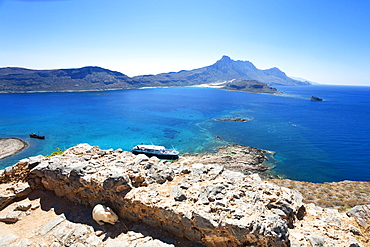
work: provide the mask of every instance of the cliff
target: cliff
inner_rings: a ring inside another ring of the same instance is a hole
[[[58,197],[67,199],[76,204],[72,209],[83,211],[82,215],[74,216],[78,212],[56,207],[54,211],[63,214],[49,221],[42,221],[37,229],[29,236],[23,233],[23,240],[15,233],[0,236],[6,243],[19,243],[27,240],[29,244],[41,238],[47,244],[86,246],[120,246],[127,246],[135,242],[137,246],[192,246],[196,243],[206,246],[325,246],[362,246],[355,238],[364,234],[362,230],[369,226],[369,218],[363,217],[360,212],[367,212],[364,206],[348,214],[303,203],[303,196],[298,192],[260,179],[257,174],[245,175],[239,172],[231,171],[220,165],[198,163],[191,159],[182,158],[175,162],[162,161],[154,157],[149,159],[144,155],[136,155],[120,150],[105,150],[85,144],[81,144],[67,150],[63,154],[48,158],[42,156],[32,157],[20,161],[14,166],[6,169],[1,173],[0,180],[2,184],[19,182],[8,189],[6,197],[3,189],[0,206],[8,215],[13,206],[8,206],[15,198],[27,196],[30,201],[34,198],[45,198],[31,193],[55,193]],[[121,217],[121,223],[101,229],[90,220],[91,209],[97,202],[111,207]],[[15,211],[23,220],[14,220],[12,227],[16,227],[34,214],[31,208],[38,210],[31,202],[28,211]],[[168,232],[167,240],[154,243],[153,234],[147,233],[148,229]],[[132,232],[133,227],[141,224],[149,226],[145,231],[141,225],[139,233]],[[47,204],[40,199],[41,208]],[[93,239],[95,244],[91,245]]]

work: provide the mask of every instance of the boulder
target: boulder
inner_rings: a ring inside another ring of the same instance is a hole
[[[171,189],[171,197],[176,201],[183,201],[187,199],[187,197],[186,196],[178,186],[173,186]]]
[[[351,217],[355,218],[358,224],[363,227],[366,228],[370,225],[370,205],[358,205],[347,211],[346,214],[350,217]]]
[[[18,211],[25,211],[29,210],[32,206],[32,204],[28,202],[24,202],[26,203],[21,203],[17,204],[15,209],[13,210]]]
[[[0,220],[1,222],[10,223],[14,223],[20,220],[21,212],[19,211],[10,211],[12,212],[8,212],[6,215],[0,216]]]
[[[0,210],[4,208],[11,203],[16,200],[27,196],[32,190],[29,184],[20,182],[18,183],[9,184],[6,190],[0,191]]]

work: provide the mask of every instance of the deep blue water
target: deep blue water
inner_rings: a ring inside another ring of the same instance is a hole
[[[102,92],[62,93],[10,94],[0,94],[0,138],[17,137],[25,140],[30,143],[30,147],[18,154],[0,161],[0,169],[15,164],[18,159],[39,154],[45,155],[53,152],[57,148],[68,148],[79,143],[88,143],[106,149],[111,148],[129,150],[138,143],[151,143],[173,147],[182,152],[204,152],[227,143],[242,144],[277,152],[271,162],[275,167],[272,172],[297,180],[319,182],[350,180],[370,181],[370,87],[322,86],[282,87],[278,89],[290,95],[278,96],[226,91],[203,88],[179,88],[131,90]],[[214,121],[213,118],[234,117],[252,118],[250,122],[236,122]],[[47,136],[45,140],[30,139],[27,134],[34,132]],[[323,98],[324,102],[315,102],[307,99],[313,95]],[[215,137],[220,136],[223,140],[219,140]]]

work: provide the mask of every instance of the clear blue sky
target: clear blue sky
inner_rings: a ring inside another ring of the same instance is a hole
[[[192,69],[210,65],[226,54],[235,60],[249,60],[259,69],[277,67],[288,75],[326,84],[370,85],[370,0],[313,0],[309,1],[289,0],[134,0],[0,0],[0,67],[14,66],[38,69],[76,68],[86,66],[99,66],[109,69],[119,71],[130,76]]]

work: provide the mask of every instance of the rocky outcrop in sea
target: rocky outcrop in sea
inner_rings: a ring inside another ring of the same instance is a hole
[[[30,191],[53,191],[57,196],[65,198],[76,204],[91,209],[98,203],[111,207],[121,219],[123,229],[125,221],[142,223],[154,229],[161,229],[175,236],[189,240],[193,245],[218,246],[361,246],[355,237],[362,234],[356,223],[356,213],[350,214],[341,213],[333,209],[324,209],[311,204],[307,205],[302,202],[303,198],[299,192],[262,180],[258,174],[246,175],[240,172],[230,170],[220,164],[205,164],[188,159],[182,159],[176,162],[164,161],[154,157],[149,158],[142,154],[136,155],[119,149],[102,150],[98,147],[85,144],[80,144],[67,150],[63,154],[48,158],[41,156],[33,157],[19,161],[16,165],[3,171],[0,177],[0,182],[18,181],[28,185]],[[81,226],[80,238],[74,238],[76,246],[105,246],[106,242],[97,240],[95,245],[91,245],[82,235],[94,234],[94,228]],[[34,233],[47,235],[54,227],[65,220],[63,217],[52,222],[50,230]],[[61,235],[54,232],[54,242],[66,246],[61,240]],[[3,200],[3,208],[11,202]],[[40,229],[48,228],[44,225]]]

